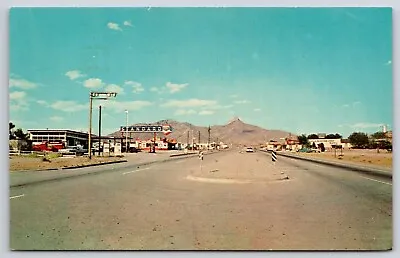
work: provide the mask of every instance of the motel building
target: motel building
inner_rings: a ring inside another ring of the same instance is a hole
[[[32,142],[32,146],[39,145],[44,143],[55,144],[63,144],[64,148],[71,146],[81,146],[87,149],[88,143],[89,134],[85,132],[81,132],[72,130],[62,129],[31,129],[27,131],[29,135],[29,138]],[[98,136],[92,135],[93,138]]]

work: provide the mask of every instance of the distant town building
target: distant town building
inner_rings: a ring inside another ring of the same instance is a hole
[[[351,148],[352,146],[349,141],[350,140],[344,139],[309,139],[310,144],[316,143],[314,144],[317,146],[322,143],[323,143],[325,148],[327,148],[327,149],[336,147],[337,148]]]

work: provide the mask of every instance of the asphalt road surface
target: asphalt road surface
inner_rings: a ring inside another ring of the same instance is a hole
[[[137,167],[128,164],[103,167],[104,172],[66,179],[10,188],[10,248],[16,250],[386,250],[392,248],[392,182],[359,173],[303,161],[279,157],[276,164],[272,163],[270,153],[240,153],[236,150],[204,156],[203,162],[195,157]]]

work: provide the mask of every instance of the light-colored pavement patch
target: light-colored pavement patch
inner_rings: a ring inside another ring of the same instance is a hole
[[[242,180],[232,179],[214,178],[205,178],[193,176],[190,175],[186,177],[186,179],[194,181],[204,182],[211,183],[215,183],[234,184],[241,184],[252,183],[252,181],[250,180]]]
[[[291,180],[286,176],[286,175],[274,180],[266,181],[265,179],[264,181],[247,179],[242,179],[222,178],[214,178],[198,177],[189,175],[185,178],[188,180],[195,181],[209,183],[233,184],[243,184],[268,183],[272,183],[287,182]]]
[[[24,194],[19,195],[10,197],[10,199],[13,199],[23,197],[26,195]]]

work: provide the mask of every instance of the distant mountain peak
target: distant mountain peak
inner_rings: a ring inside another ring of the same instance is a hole
[[[240,122],[243,123],[243,121],[237,116],[236,116],[227,123],[229,124],[236,122]]]

